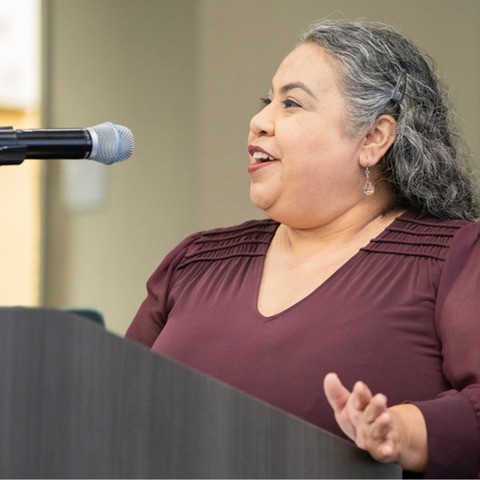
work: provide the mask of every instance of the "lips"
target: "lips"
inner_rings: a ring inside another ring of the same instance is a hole
[[[257,146],[251,145],[247,148],[251,157],[252,157],[254,162],[249,165],[248,169],[249,173],[259,170],[259,169],[276,162],[280,160],[271,155],[266,151]]]

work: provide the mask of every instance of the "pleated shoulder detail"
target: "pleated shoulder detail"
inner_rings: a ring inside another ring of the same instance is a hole
[[[272,238],[279,224],[271,220],[252,220],[236,226],[211,230],[200,233],[194,241],[188,246],[184,256],[178,267],[180,269],[196,262],[209,262],[223,260],[238,257],[254,257],[266,254]]]
[[[471,222],[464,220],[445,220],[433,218],[420,214],[407,213],[397,218],[381,235],[371,241],[369,245],[361,249],[362,251],[380,253],[433,258],[434,259],[444,261],[452,240],[459,230]]]

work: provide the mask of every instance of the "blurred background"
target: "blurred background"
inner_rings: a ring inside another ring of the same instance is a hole
[[[96,308],[104,314],[107,329],[122,336],[146,294],[144,283],[168,251],[187,234],[199,230],[224,226],[263,216],[250,205],[246,144],[249,120],[260,108],[260,97],[265,96],[279,61],[292,49],[305,26],[323,17],[376,20],[394,25],[432,57],[441,76],[447,81],[461,130],[475,159],[480,159],[480,0],[32,0],[0,0],[0,124],[21,128],[84,128],[108,121],[128,126],[135,135],[135,153],[128,161],[107,167],[90,161],[28,160],[19,166],[0,166],[1,252],[0,305]]]

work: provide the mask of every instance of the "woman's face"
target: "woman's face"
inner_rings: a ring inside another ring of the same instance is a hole
[[[307,43],[301,45],[290,53],[283,61],[275,74],[265,107],[251,119],[248,141],[250,158],[248,170],[251,178],[251,199],[256,206],[278,221],[299,228],[309,228],[323,224],[340,216],[362,200],[363,170],[359,163],[364,136],[348,137],[344,134],[346,102],[338,87],[333,58],[316,44]]]

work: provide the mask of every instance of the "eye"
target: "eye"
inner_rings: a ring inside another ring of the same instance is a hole
[[[263,97],[259,100],[261,100],[261,106],[264,107],[270,104],[271,102],[271,100],[267,97]]]
[[[285,99],[283,102],[285,108],[301,108],[301,105],[297,102],[291,99]]]

